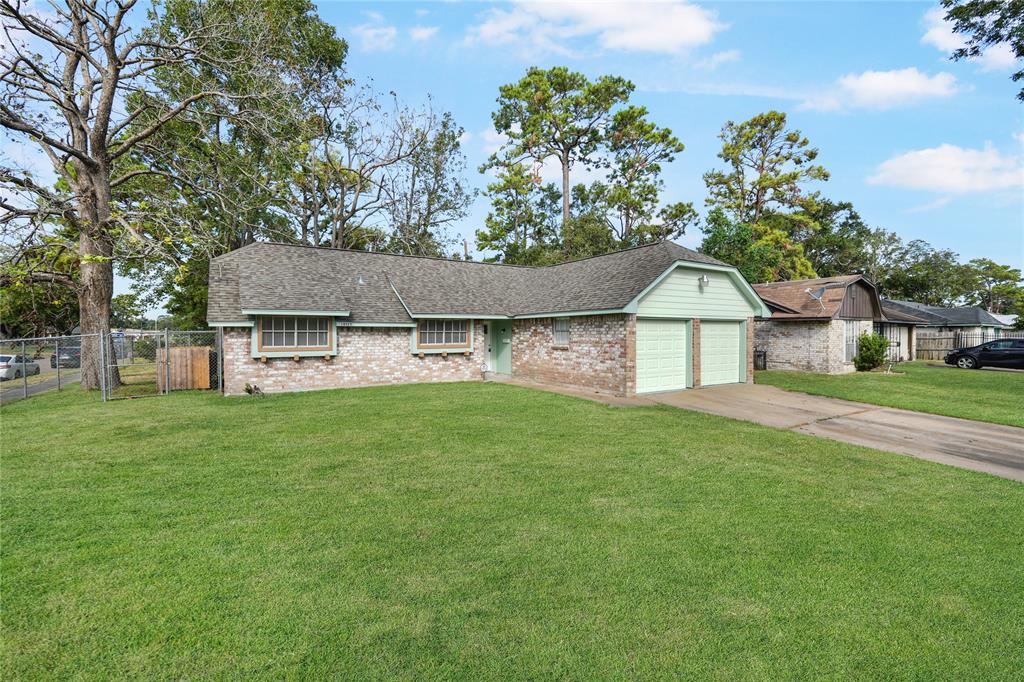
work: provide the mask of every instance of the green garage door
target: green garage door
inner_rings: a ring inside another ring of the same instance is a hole
[[[636,389],[638,393],[676,390],[686,388],[686,372],[690,362],[689,345],[687,337],[687,325],[686,321],[670,320],[638,319],[636,326],[636,359],[637,385]]]
[[[700,382],[702,386],[741,382],[741,352],[745,351],[745,343],[740,343],[744,330],[742,322],[720,322],[702,321],[700,327],[701,371]]]

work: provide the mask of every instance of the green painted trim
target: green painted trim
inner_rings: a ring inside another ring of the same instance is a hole
[[[687,389],[694,389],[694,376],[693,361],[696,356],[694,344],[693,323],[693,318],[686,321],[686,332],[690,347],[690,352],[687,361],[684,374],[686,378],[685,384]],[[655,319],[664,319],[662,318],[652,318]]]
[[[518,315],[513,316],[509,319],[524,319],[555,318],[581,316],[592,316],[614,314],[625,314],[627,311],[623,308],[617,309],[580,310],[572,311],[565,311]]]
[[[755,308],[754,316],[771,317],[771,312],[767,306],[752,287],[734,266],[722,266],[711,264],[700,264],[687,261],[676,261],[644,289],[624,308],[622,312],[634,313],[638,311],[639,303],[646,295],[655,288],[677,268],[681,268],[700,271],[706,270],[722,272],[728,275],[739,287],[744,296]],[[714,319],[707,316],[702,316],[701,319]]]
[[[747,340],[748,338],[748,321],[744,319],[741,323],[740,355],[739,360],[740,364],[739,369],[739,375],[740,383],[746,383],[747,379],[747,356],[748,350],[752,353],[752,348],[748,348]]]
[[[252,359],[259,359],[260,357],[275,358],[287,358],[296,356],[303,357],[322,357],[325,355],[329,355],[333,356],[337,355],[337,332],[336,328],[331,336],[332,341],[331,348],[327,350],[305,351],[260,351],[258,343],[258,327],[254,324],[251,329],[251,340],[250,351]]]
[[[208,326],[213,327],[255,327],[255,321],[251,320],[246,320],[244,321],[220,322],[207,322]]]
[[[312,310],[279,310],[257,309],[242,309],[242,313],[248,315],[273,316],[307,316],[330,317],[346,317],[350,316],[350,311],[334,311]]]
[[[336,327],[341,328],[355,327],[364,328],[371,328],[375,327],[382,328],[414,328],[418,325],[414,323],[373,322],[350,322],[340,319],[336,321]]]
[[[425,319],[423,320],[438,319],[466,320],[489,319],[512,319],[508,316],[500,315],[464,314],[430,313],[428,314],[420,314],[410,315],[415,319]]]
[[[422,354],[438,354],[442,353],[455,354],[474,353],[475,349],[475,326],[471,321],[467,326],[467,330],[469,343],[468,347],[460,347],[450,348],[440,347],[418,348],[418,325],[410,330],[410,352],[415,355]],[[456,318],[440,318],[443,319],[458,319]]]

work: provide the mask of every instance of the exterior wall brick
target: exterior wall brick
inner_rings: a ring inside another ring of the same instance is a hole
[[[835,320],[818,322],[755,320],[754,325],[754,346],[767,351],[767,369],[772,370],[790,370],[832,374],[838,374],[856,371],[852,362],[845,362],[845,320]],[[859,320],[857,333],[872,333],[873,324],[871,320]]]
[[[694,319],[691,324],[692,334],[691,344],[692,366],[692,383],[694,388],[699,388],[701,385],[701,321],[698,319]]]
[[[265,392],[284,392],[391,384],[482,380],[486,350],[481,322],[473,323],[474,351],[468,356],[461,354],[425,354],[422,359],[410,351],[410,328],[385,328],[339,327],[337,331],[338,354],[327,361],[320,357],[303,357],[297,362],[290,358],[273,358],[264,363],[252,358],[250,329],[224,329],[224,387],[226,395],[242,394],[246,383],[257,385]]]
[[[568,348],[553,347],[552,318],[513,320],[512,357],[512,373],[514,377],[548,383],[576,386],[623,395],[635,394],[636,332],[634,315],[617,314],[611,315],[570,317],[570,342]]]

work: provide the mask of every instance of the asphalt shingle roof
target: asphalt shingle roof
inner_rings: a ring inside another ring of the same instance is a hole
[[[763,300],[777,308],[772,315],[772,319],[815,319],[832,318],[840,311],[848,285],[863,278],[860,274],[833,277],[755,284],[754,289]],[[808,288],[812,291],[823,289],[820,302],[809,295]]]
[[[245,320],[242,310],[298,310],[351,311],[351,322],[408,323],[413,315],[440,314],[463,315],[515,315],[623,308],[676,261],[723,265],[720,261],[667,241],[595,257],[539,268],[258,242],[211,260],[208,313],[209,322],[227,322]]]
[[[928,324],[938,326],[1004,326],[1002,322],[980,307],[972,306],[966,306],[947,308],[926,305],[912,301],[894,300],[885,299],[885,304],[926,320]]]

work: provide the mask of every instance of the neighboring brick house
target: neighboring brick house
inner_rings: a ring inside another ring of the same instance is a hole
[[[914,360],[914,327],[922,320],[910,314],[885,309],[874,285],[860,274],[835,277],[789,281],[753,285],[755,289],[771,311],[771,315],[755,321],[754,348],[766,351],[767,369],[792,370],[836,374],[854,371],[853,359],[858,350],[858,339],[862,334],[875,332],[886,336],[890,340],[889,356],[892,361]]]
[[[247,383],[272,392],[404,383],[482,380],[490,374],[502,374],[540,382],[562,384],[622,395],[751,381],[753,318],[770,312],[735,268],[667,241],[582,260],[538,268],[257,242],[210,261],[208,322],[223,329],[225,394],[240,394]]]

